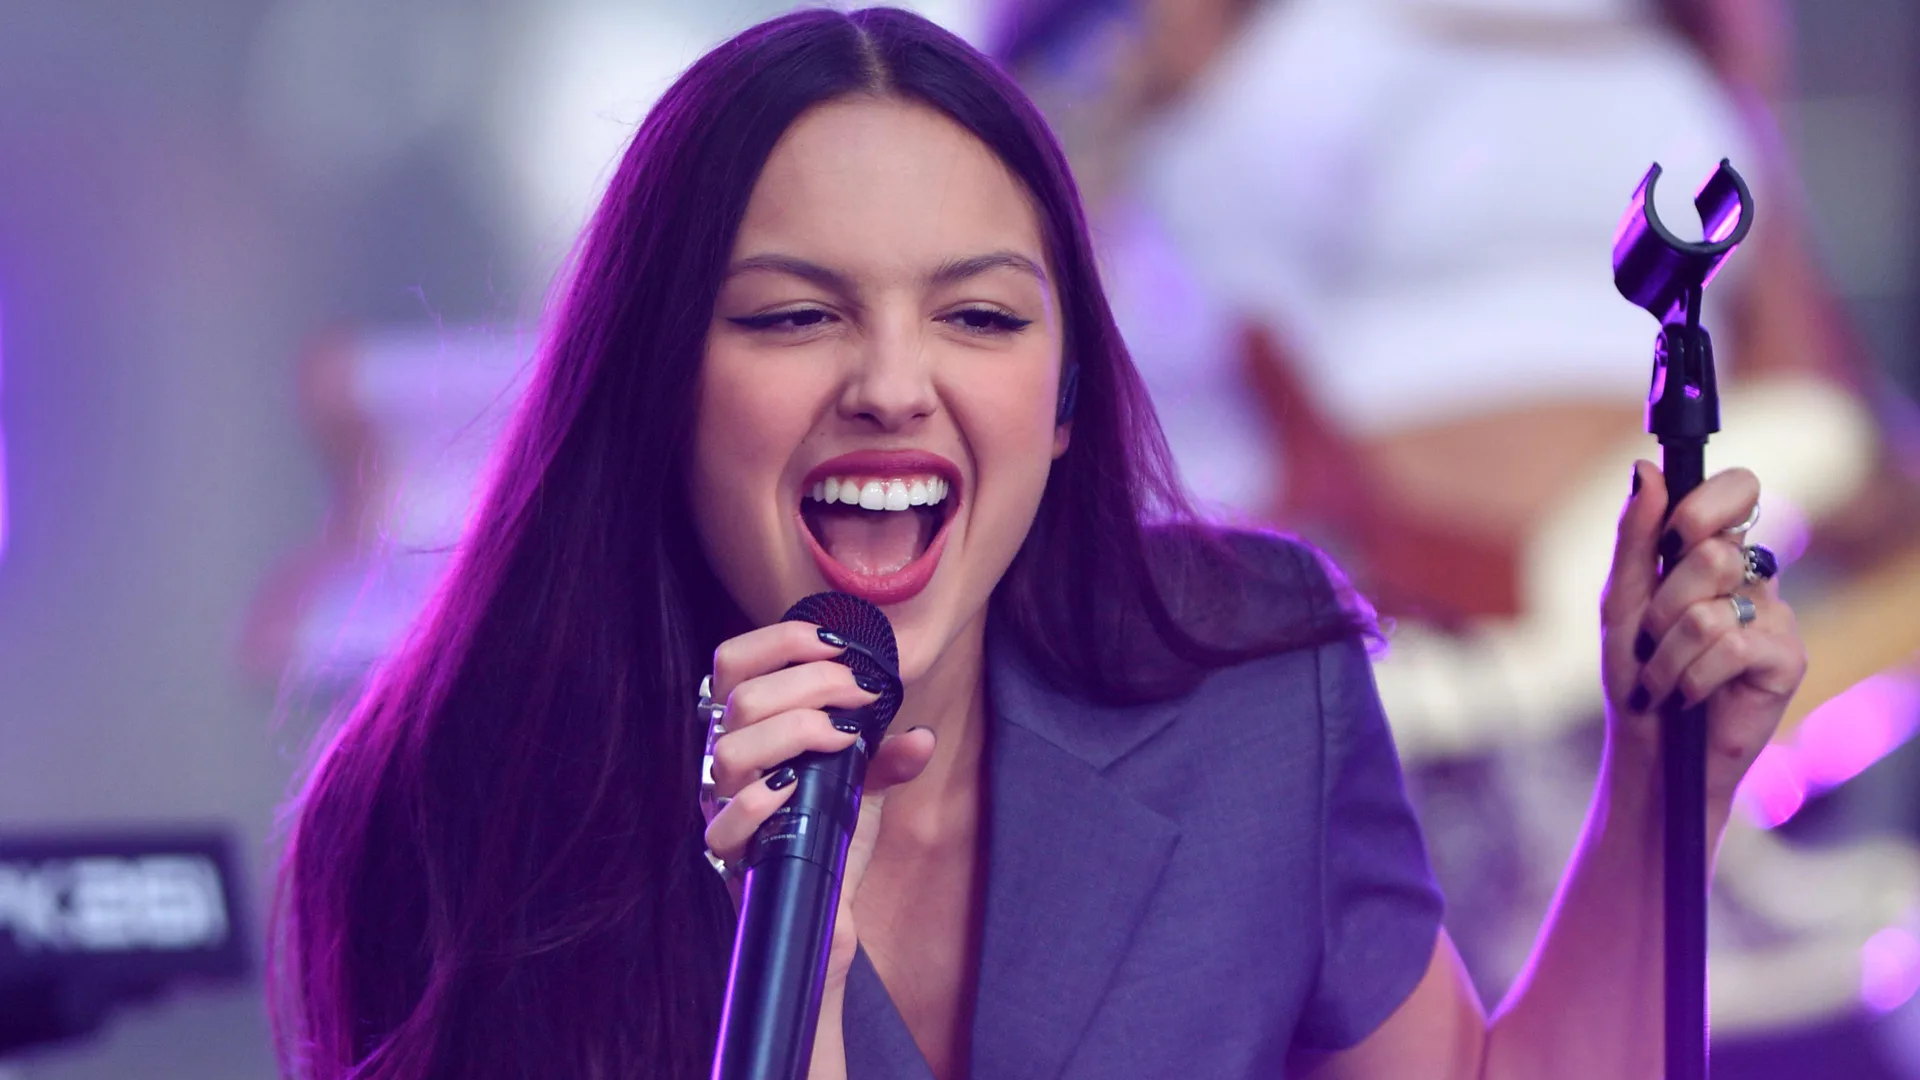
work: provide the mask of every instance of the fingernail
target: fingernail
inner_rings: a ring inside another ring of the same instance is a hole
[[[840,732],[851,734],[859,734],[862,730],[859,722],[849,717],[834,717],[831,721],[833,727]]]
[[[924,725],[917,725],[910,728],[908,732],[917,731],[926,731],[937,739],[937,732],[934,732],[931,728]]]
[[[855,674],[856,685],[862,690],[868,693],[879,694],[885,690],[886,686],[885,681],[872,676],[861,674]]]
[[[820,641],[833,648],[844,649],[848,647],[848,642],[839,635],[825,628],[818,628],[818,636]]]
[[[1637,495],[1640,489],[1642,481],[1637,462],[1633,465],[1630,498]]]
[[[766,786],[771,790],[780,790],[794,783],[797,778],[795,770],[790,766],[783,766],[767,777]]]
[[[1629,710],[1638,713],[1646,711],[1650,703],[1650,694],[1642,685],[1636,684],[1634,688],[1630,693],[1627,702]]]
[[[1669,529],[1663,535],[1660,542],[1659,553],[1666,562],[1672,563],[1678,560],[1682,549],[1682,539],[1677,530]]]
[[[1641,629],[1636,636],[1634,644],[1634,655],[1637,661],[1644,663],[1650,660],[1656,649],[1657,643],[1647,631]]]

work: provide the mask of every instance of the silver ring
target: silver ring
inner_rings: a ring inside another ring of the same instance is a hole
[[[727,706],[724,701],[715,704],[711,696],[711,674],[702,677],[696,707],[696,716],[715,736],[727,733],[723,725]]]
[[[1757,617],[1757,608],[1751,599],[1744,595],[1736,593],[1727,596],[1733,606],[1739,626],[1743,628],[1754,622]]]
[[[704,848],[703,852],[708,863],[724,881],[730,881],[737,877],[744,875],[746,868],[742,863],[735,862],[731,863],[719,857],[709,848]]]
[[[1725,530],[1726,534],[1735,537],[1742,537],[1756,525],[1761,515],[1761,505],[1757,500],[1748,516],[1741,524]]]
[[[1743,582],[1750,586],[1773,578],[1779,571],[1779,562],[1775,553],[1768,546],[1755,544],[1743,547]]]
[[[714,758],[710,748],[703,756],[701,767],[699,787],[699,801],[709,821],[725,807],[731,799],[717,795],[713,774]]]
[[[711,675],[702,678],[695,713],[706,723],[707,730],[699,778],[699,801],[709,821],[731,800],[717,795],[713,776],[714,760],[713,751],[716,740],[725,733],[724,720],[726,707],[724,702],[716,704],[711,699]]]

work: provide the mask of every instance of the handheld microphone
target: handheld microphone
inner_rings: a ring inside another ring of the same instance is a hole
[[[897,646],[889,620],[877,606],[846,593],[822,592],[801,599],[782,619],[812,623],[840,635],[849,645],[838,661],[886,685],[878,700],[860,709],[830,713],[855,719],[862,729],[854,745],[834,753],[806,752],[786,762],[798,775],[789,801],[761,826],[749,848],[743,896],[711,1080],[802,1080],[809,1068],[847,851],[857,823],[869,754],[879,743],[902,701]]]

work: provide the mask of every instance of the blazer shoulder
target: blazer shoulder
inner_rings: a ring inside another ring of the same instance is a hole
[[[1323,550],[1297,537],[1273,532],[1236,531],[1226,534],[1226,545],[1239,556],[1252,596],[1290,614],[1301,608],[1310,619],[1342,615],[1364,617],[1370,626],[1374,614],[1371,607],[1354,589],[1346,575]]]
[[[1296,537],[1269,531],[1188,528],[1169,529],[1156,539],[1156,573],[1178,619],[1196,638],[1213,645],[1259,655],[1289,651],[1344,638],[1372,639],[1378,634],[1374,611],[1325,552]]]
[[[1346,709],[1349,683],[1370,679],[1371,647],[1381,639],[1373,609],[1326,554],[1306,541],[1277,533],[1245,531],[1226,534],[1223,540],[1235,563],[1231,610],[1211,627],[1214,636],[1237,646],[1258,645],[1244,659],[1208,670],[1178,705],[1180,738],[1210,743],[1221,735],[1223,725],[1237,727],[1231,741],[1244,751],[1306,750],[1322,738],[1329,721],[1325,711]]]

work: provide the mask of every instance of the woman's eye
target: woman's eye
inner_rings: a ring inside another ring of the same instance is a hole
[[[954,323],[967,332],[978,334],[996,334],[1017,332],[1031,325],[1031,321],[1000,310],[989,308],[968,308],[953,313],[945,317],[947,321]]]
[[[816,328],[833,318],[830,313],[820,309],[796,309],[756,315],[730,318],[730,322],[750,330],[802,330]]]

